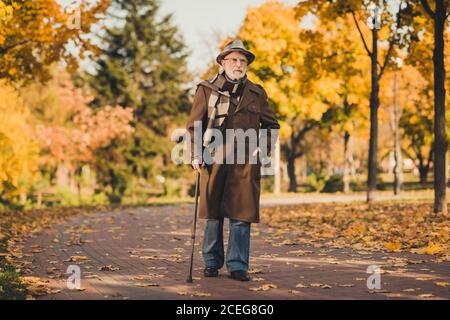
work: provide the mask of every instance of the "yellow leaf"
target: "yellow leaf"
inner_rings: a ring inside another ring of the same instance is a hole
[[[64,260],[64,262],[75,262],[88,260],[89,259],[85,256],[81,256],[75,255],[76,256],[72,256],[68,259]]]
[[[448,282],[434,282],[435,284],[442,287],[446,287],[450,285],[450,283]]]
[[[440,253],[442,251],[442,247],[438,244],[434,244],[433,242],[430,242],[427,247],[423,250],[423,254],[424,253],[432,255],[438,253]]]
[[[255,287],[249,288],[249,290],[254,291],[267,291],[273,289],[271,288],[276,288],[278,287],[274,284],[265,284],[259,287]]]
[[[318,283],[311,283],[310,285],[311,287],[315,287],[319,288],[328,289],[332,288],[332,286],[326,284]]]
[[[417,280],[422,281],[426,281],[434,279],[430,277],[419,277],[417,278],[415,279]]]
[[[385,248],[389,251],[399,251],[402,246],[403,245],[399,242],[389,242],[385,244]]]
[[[156,283],[144,283],[140,282],[138,283],[134,283],[135,286],[144,287],[156,287],[160,285]]]

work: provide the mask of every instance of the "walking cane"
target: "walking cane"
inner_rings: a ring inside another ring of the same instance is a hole
[[[192,238],[192,247],[190,260],[189,271],[188,276],[186,281],[189,283],[193,282],[192,276],[193,260],[194,256],[195,238],[196,230],[197,216],[198,202],[199,188],[200,174],[197,170],[196,182],[195,189],[195,200],[194,217],[192,229],[191,240]]]

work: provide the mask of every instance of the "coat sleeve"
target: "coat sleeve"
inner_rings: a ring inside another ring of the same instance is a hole
[[[194,133],[195,125],[195,121],[202,121],[202,130],[201,139],[198,139],[199,143],[198,148],[203,151],[202,143],[203,139],[203,135],[206,127],[205,126],[207,119],[207,110],[208,112],[206,94],[204,86],[198,85],[194,98],[189,118],[186,127],[189,136],[191,147],[191,162],[196,158],[200,159],[201,156],[194,153],[195,147]]]
[[[260,96],[261,102],[261,113],[260,115],[261,129],[267,129],[267,155],[270,156],[271,154],[271,129],[277,129],[277,130],[281,127],[275,117],[275,115],[268,103],[268,97],[266,91],[260,86],[262,93]]]

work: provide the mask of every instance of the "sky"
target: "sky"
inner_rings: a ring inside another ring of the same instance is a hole
[[[179,29],[191,54],[188,60],[188,69],[197,75],[203,71],[208,63],[218,54],[218,41],[225,36],[236,34],[244,19],[248,6],[258,6],[268,0],[160,0],[161,5],[160,10],[161,15],[173,13],[173,22]],[[294,5],[298,3],[298,0],[283,0],[286,4]]]

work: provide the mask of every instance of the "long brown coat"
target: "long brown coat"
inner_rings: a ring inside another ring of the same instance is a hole
[[[207,165],[201,170],[200,187],[199,217],[206,219],[216,219],[221,217],[250,222],[259,222],[259,203],[260,199],[261,167],[259,159],[256,165],[247,162],[243,164],[213,164]],[[247,129],[252,128],[256,130],[258,136],[260,128],[271,129],[276,129],[280,127],[273,113],[268,104],[267,95],[263,88],[247,80],[240,101],[236,104],[235,100],[231,100],[229,112],[234,111],[234,117],[227,116],[226,129]],[[194,121],[202,121],[203,133],[207,124],[208,100],[212,89],[200,84],[197,89],[194,99],[187,127],[193,143]],[[225,150],[226,140],[223,145]],[[236,144],[234,150],[236,154]]]

